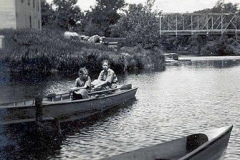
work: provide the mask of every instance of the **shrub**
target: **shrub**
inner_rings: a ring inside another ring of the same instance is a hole
[[[104,59],[108,59],[111,63],[114,70],[119,73],[126,71],[131,71],[151,68],[152,69],[157,68],[159,64],[164,64],[160,62],[162,62],[163,58],[160,52],[154,51],[149,51],[145,50],[141,47],[136,47],[131,50],[130,48],[125,50],[123,49],[116,52],[112,49],[104,45],[98,44],[94,44],[78,40],[74,40],[64,39],[63,32],[55,31],[57,32],[46,30],[41,31],[31,30],[19,30],[16,31],[10,30],[3,32],[8,36],[7,40],[9,45],[4,51],[6,54],[6,60],[8,63],[11,71],[17,72],[21,71],[31,73],[50,73],[54,70],[64,73],[71,73],[76,74],[79,67],[86,66],[90,72],[95,73],[101,71],[101,61]],[[121,54],[125,52],[129,53],[127,55]]]

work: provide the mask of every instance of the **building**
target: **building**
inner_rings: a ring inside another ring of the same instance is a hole
[[[1,21],[0,25],[0,29],[9,29],[7,28],[18,29],[27,28],[42,29],[41,20],[41,0],[0,0],[0,21]]]

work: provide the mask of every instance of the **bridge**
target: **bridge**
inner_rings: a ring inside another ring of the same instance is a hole
[[[182,13],[184,14],[178,13],[165,13],[161,14],[159,19],[160,29],[160,35],[176,35],[174,36],[183,35],[191,35],[195,34],[202,35],[217,35],[230,34],[234,35],[235,34],[237,39],[237,34],[240,33],[240,14],[234,13]]]

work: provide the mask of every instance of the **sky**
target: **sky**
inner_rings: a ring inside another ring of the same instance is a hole
[[[216,3],[219,0],[156,0],[154,4],[153,10],[156,10],[161,11],[161,9],[163,13],[183,13],[190,12],[190,13],[195,11],[204,9],[208,8],[212,8]],[[78,0],[78,3],[77,3],[83,11],[85,10],[89,10],[90,8],[90,6],[94,6],[96,4],[96,0]],[[140,4],[138,3],[146,4],[147,0],[125,0],[126,3],[131,3]],[[236,3],[240,6],[240,0],[223,0],[225,4],[230,2],[235,4]],[[48,0],[46,1],[50,2],[53,0]]]

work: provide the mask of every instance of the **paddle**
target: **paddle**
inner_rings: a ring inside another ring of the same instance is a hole
[[[127,90],[132,88],[132,84],[125,84],[127,85],[123,85],[119,87],[112,89],[107,90],[93,91],[88,94],[90,95],[99,94],[113,91],[120,90]],[[46,98],[52,99],[53,98],[57,96],[62,96],[66,94],[67,95],[69,95],[69,92],[64,92],[66,93],[55,94],[57,93],[51,93],[46,96]],[[77,87],[76,90],[78,90]]]
[[[59,95],[66,95],[64,94],[70,95],[68,94],[74,91],[78,91],[77,90],[81,89],[81,87],[74,87],[72,88],[71,88],[69,92],[61,93],[55,94],[57,93],[51,93],[46,96],[47,98],[51,98],[55,97]]]
[[[106,90],[94,91],[88,94],[90,95],[102,93],[114,91],[121,89],[119,90],[125,90],[133,88],[132,87],[132,85],[130,84],[125,84],[127,85],[123,85],[119,87],[112,89]]]

